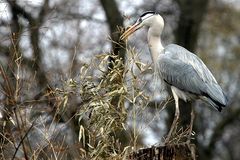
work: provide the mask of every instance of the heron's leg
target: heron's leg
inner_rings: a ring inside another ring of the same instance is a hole
[[[195,109],[191,108],[191,120],[189,128],[188,135],[187,143],[188,147],[191,152],[191,156],[193,160],[196,160],[196,149],[194,144],[191,144],[191,139],[193,126],[195,115],[194,110]]]
[[[191,108],[191,119],[188,133],[188,138],[187,142],[190,144],[192,132],[195,115],[194,110],[195,109]]]
[[[172,90],[173,95],[175,102],[175,114],[174,119],[172,123],[171,127],[166,139],[165,143],[169,143],[169,141],[172,135],[174,130],[176,129],[178,120],[179,118],[180,113],[179,108],[179,98],[176,93],[175,93],[173,89]]]

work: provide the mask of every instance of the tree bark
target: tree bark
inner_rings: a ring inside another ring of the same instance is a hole
[[[154,160],[152,159],[161,160],[193,160],[195,159],[194,155],[195,157],[194,153],[191,152],[191,150],[187,144],[180,144],[176,145],[161,146],[155,147],[155,146],[148,148],[140,149],[134,152],[130,153],[130,154],[128,157],[129,160]]]
[[[121,15],[121,14],[118,9],[117,3],[113,0],[100,0],[102,6],[104,10],[108,23],[109,28],[112,41],[112,51],[113,55],[118,55],[123,61],[124,63],[125,55],[125,42],[120,40],[119,38],[121,33],[119,29],[123,26],[123,18]],[[111,59],[109,60],[114,62],[114,59]],[[111,68],[112,68],[111,64],[110,67]]]
[[[208,3],[209,0],[176,0],[179,6],[180,10],[180,15],[178,23],[178,26],[175,32],[175,35],[176,43],[184,47],[192,52],[195,51],[197,43],[200,28],[202,21],[207,9]]]

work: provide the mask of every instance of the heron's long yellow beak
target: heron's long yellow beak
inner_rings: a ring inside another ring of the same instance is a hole
[[[131,35],[133,33],[140,28],[139,24],[135,24],[133,25],[129,28],[121,35],[120,39],[123,40],[127,39],[127,37]]]

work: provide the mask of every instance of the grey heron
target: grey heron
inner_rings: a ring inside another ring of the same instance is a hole
[[[164,47],[161,42],[161,35],[164,25],[164,21],[162,17],[157,13],[150,11],[142,14],[133,25],[124,32],[120,38],[123,40],[127,39],[127,37],[139,29],[145,26],[149,28],[148,31],[148,43],[152,59],[155,66],[155,71],[159,75],[160,79],[163,83],[164,87],[170,87],[173,97],[175,101],[175,116],[171,128],[167,137],[167,140],[169,140],[172,133],[173,129],[177,122],[179,118],[179,99],[186,101],[196,99],[200,99],[212,106],[220,112],[227,104],[227,99],[223,91],[210,71],[199,57],[192,53],[186,49],[178,45],[174,44],[170,44]]]

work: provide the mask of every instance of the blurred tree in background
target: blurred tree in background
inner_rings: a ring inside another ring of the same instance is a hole
[[[198,159],[238,159],[240,147],[240,128],[238,124],[240,120],[240,92],[240,67],[239,60],[240,48],[239,44],[240,40],[240,1],[212,0],[143,0],[139,1],[101,0],[88,1],[84,0],[58,1],[50,0],[1,0],[0,7],[0,81],[1,85],[0,126],[0,133],[1,159],[41,159],[49,159],[110,158],[123,158],[128,151],[155,144],[163,144],[163,139],[172,120],[171,116],[174,108],[169,101],[167,109],[161,110],[164,105],[158,95],[153,94],[158,87],[154,87],[150,56],[146,40],[146,32],[138,32],[128,40],[127,54],[125,44],[119,41],[119,37],[123,23],[130,24],[145,11],[152,10],[161,14],[165,20],[165,27],[162,37],[165,44],[176,43],[185,47],[203,59],[225,91],[229,99],[229,106],[219,113],[199,101],[191,103],[181,103],[181,126],[186,128],[190,119],[190,108],[193,107],[196,113],[194,128],[195,133],[194,140],[197,149]]]

